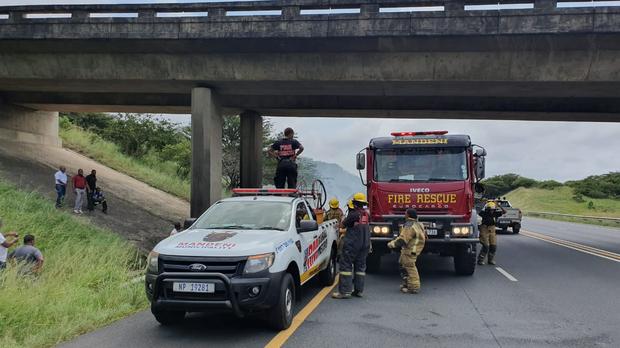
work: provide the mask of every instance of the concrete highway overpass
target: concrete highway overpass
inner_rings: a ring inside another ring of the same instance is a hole
[[[148,5],[64,5],[0,7],[0,136],[57,145],[56,111],[107,111],[192,113],[194,152],[192,207],[194,216],[220,196],[221,148],[221,116],[242,114],[242,181],[245,186],[260,185],[261,115],[357,117],[452,118],[613,122],[620,121],[620,8],[559,8],[555,0],[537,0],[519,10],[474,10],[481,2],[453,1],[351,0],[293,0],[283,1]],[[348,13],[329,13],[329,7]]]

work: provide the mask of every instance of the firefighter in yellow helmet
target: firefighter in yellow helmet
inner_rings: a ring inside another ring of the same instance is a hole
[[[415,294],[419,292],[421,285],[418,271],[416,265],[417,258],[421,253],[424,247],[426,239],[426,235],[424,227],[417,219],[417,213],[415,209],[408,209],[406,213],[406,221],[401,229],[398,237],[387,244],[390,249],[396,249],[400,248],[400,256],[399,261],[401,278],[402,280],[400,288],[401,292],[406,293]]]
[[[482,247],[478,257],[478,265],[485,265],[485,260],[488,256],[488,264],[493,265],[497,264],[494,260],[497,248],[497,243],[495,226],[497,218],[505,214],[506,210],[494,201],[489,201],[479,214],[482,219],[479,238],[482,245]]]
[[[335,220],[333,219],[337,220],[338,224],[339,226],[343,218],[344,213],[343,212],[340,208],[340,204],[338,200],[339,199],[333,198],[329,201],[329,207],[330,209],[325,213],[325,217],[324,221]]]
[[[354,208],[350,210],[347,216],[341,224],[346,228],[346,233],[343,239],[343,244],[342,253],[339,261],[340,279],[338,291],[333,293],[332,297],[338,299],[346,299],[352,296],[362,297],[363,295],[366,265],[366,259],[370,249],[370,240],[369,215],[365,207],[367,204],[366,196],[362,193],[357,193],[353,196],[352,203]]]

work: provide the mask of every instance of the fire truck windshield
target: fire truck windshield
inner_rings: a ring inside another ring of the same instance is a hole
[[[451,148],[413,147],[415,148],[391,149],[375,149],[375,172],[374,179],[379,182],[415,182],[460,181],[468,179],[468,174],[465,148]]]

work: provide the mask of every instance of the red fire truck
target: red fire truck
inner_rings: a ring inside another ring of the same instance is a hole
[[[373,252],[368,259],[368,267],[370,271],[379,269],[381,256],[390,252],[386,243],[398,235],[400,227],[404,222],[405,211],[409,208],[417,209],[419,220],[425,225],[428,237],[424,252],[454,257],[455,272],[460,275],[471,275],[475,272],[478,237],[477,215],[474,205],[474,195],[485,191],[479,181],[484,178],[486,149],[472,143],[468,135],[448,135],[446,131],[432,131],[428,132],[393,132],[391,137],[383,137],[372,139],[368,147],[357,155],[357,166],[363,183],[367,188],[371,225]],[[365,181],[362,172],[365,168],[366,175]]]

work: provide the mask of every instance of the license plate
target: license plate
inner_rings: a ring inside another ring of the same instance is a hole
[[[436,236],[438,234],[438,230],[436,229],[426,229],[426,234],[430,236]]]
[[[215,284],[211,283],[205,283],[183,282],[173,282],[173,291],[178,292],[201,293],[215,293]]]

